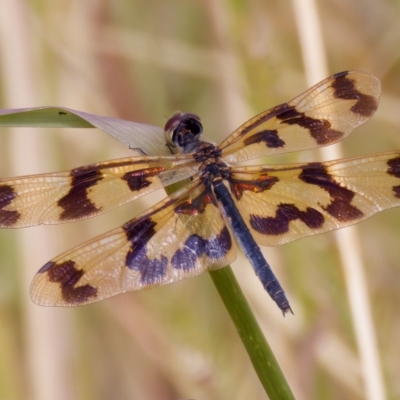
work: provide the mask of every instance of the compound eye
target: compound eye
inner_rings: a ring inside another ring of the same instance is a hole
[[[174,136],[176,128],[178,127],[182,120],[182,117],[186,114],[180,113],[176,113],[167,121],[164,128],[166,141],[168,145],[173,147],[177,147],[177,143],[175,143],[175,139]]]

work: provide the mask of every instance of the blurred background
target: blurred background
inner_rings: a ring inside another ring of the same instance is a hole
[[[311,1],[213,0],[196,1],[72,0],[65,2],[50,0],[1,0],[0,5],[0,108],[17,108],[46,105],[57,105],[97,114],[163,126],[167,118],[177,110],[200,114],[208,138],[218,142],[255,114],[290,99],[308,88],[313,59],[306,57],[299,21],[318,21],[321,31],[317,38],[325,47],[328,74],[350,69],[369,71],[382,79],[383,93],[380,107],[373,119],[341,144],[345,157],[400,149],[400,8],[398,0],[320,0],[316,15]],[[267,399],[234,327],[208,275],[151,290],[126,294],[89,306],[73,309],[39,308],[29,298],[29,283],[38,269],[56,255],[129,220],[155,200],[144,199],[97,218],[73,224],[0,231],[0,399],[64,400],[69,399]],[[246,295],[297,399],[400,399],[399,361],[400,349],[400,247],[400,209],[384,211],[358,226],[360,254],[364,262],[371,324],[357,336],[355,319],[359,313],[350,310],[346,278],[334,235],[328,233],[276,248],[266,248],[265,253],[290,298],[295,315],[283,316],[262,289],[246,259],[239,257],[233,268]],[[130,151],[103,132],[86,129],[0,129],[0,178],[69,169],[90,163],[129,155]],[[301,162],[322,159],[319,152],[309,151],[272,159],[266,162]],[[370,337],[375,359],[359,355],[362,337]]]

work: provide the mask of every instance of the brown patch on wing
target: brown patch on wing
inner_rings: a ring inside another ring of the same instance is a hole
[[[138,191],[152,184],[152,181],[147,179],[151,177],[158,176],[161,172],[165,171],[165,167],[156,167],[152,168],[147,168],[139,170],[126,173],[121,179],[126,180],[131,191]]]
[[[75,263],[72,259],[58,264],[54,262],[50,262],[46,264],[40,269],[38,273],[46,273],[47,277],[50,282],[59,283],[63,300],[67,303],[79,305],[87,302],[91,298],[97,296],[97,289],[94,287],[88,284],[76,287],[76,285],[84,274],[84,270],[79,270],[75,267]]]
[[[387,171],[388,174],[394,176],[398,178],[400,178],[400,156],[399,156],[389,160],[388,161],[387,163],[389,167]],[[398,186],[393,186],[393,191],[396,198],[400,198],[400,185],[396,185]]]
[[[84,168],[78,168],[71,171],[72,179],[71,184],[71,188],[68,193],[57,202],[58,206],[63,209],[60,215],[60,220],[78,219],[87,217],[94,213],[98,212],[99,210],[88,197],[88,189],[94,185],[104,177],[98,169]]]
[[[232,240],[227,227],[224,226],[219,235],[211,239],[205,239],[196,234],[190,235],[184,244],[182,249],[178,250],[173,256],[171,260],[171,264],[173,268],[186,271],[190,271],[196,267],[196,263],[199,258],[205,255],[212,260],[218,260],[223,258],[232,248]]]
[[[387,171],[388,174],[391,175],[396,176],[394,177],[400,178],[400,156],[398,156],[387,161],[387,163],[389,167]]]
[[[177,205],[174,210],[176,214],[189,215],[195,215],[200,214],[204,212],[208,204],[214,204],[213,197],[205,189],[201,194],[194,198],[189,200],[184,201]]]
[[[316,119],[305,115],[305,113],[300,113],[293,107],[282,113],[277,115],[276,118],[282,121],[286,124],[291,125],[298,125],[303,128],[307,129],[312,137],[316,140],[317,144],[321,146],[329,144],[335,142],[339,140],[343,137],[344,133],[340,131],[331,128],[331,124],[328,120],[322,119]]]
[[[279,178],[266,175],[260,175],[256,180],[250,181],[246,181],[230,180],[230,187],[232,192],[235,196],[237,200],[240,200],[243,195],[243,191],[251,191],[255,193],[260,193],[266,190],[272,189],[270,188],[279,181]]]
[[[334,96],[341,99],[348,100],[357,100],[357,102],[351,107],[351,111],[364,117],[371,117],[378,107],[378,103],[375,97],[363,93],[358,90],[355,85],[353,80],[347,77],[348,71],[340,73],[334,75],[335,79],[332,84],[332,88],[334,89]]]
[[[4,208],[10,204],[16,196],[16,194],[12,186],[8,185],[0,185],[0,226],[8,227],[12,227],[20,218],[20,214],[18,211],[14,211],[4,210]]]
[[[274,130],[263,130],[254,134],[243,141],[244,145],[247,146],[256,143],[260,143],[264,142],[267,147],[270,148],[276,148],[283,147],[285,146],[285,142],[279,137],[278,132],[276,129]]]
[[[319,211],[309,207],[304,211],[299,210],[294,204],[283,204],[278,205],[275,217],[262,217],[250,214],[250,223],[251,227],[262,234],[271,235],[280,235],[289,232],[289,224],[291,221],[298,220],[302,221],[307,227],[314,229],[320,228],[324,222],[324,216]]]
[[[352,201],[356,193],[342,186],[334,180],[334,179],[327,171],[322,163],[309,163],[299,175],[299,179],[308,184],[315,185],[328,192],[331,198],[331,203],[323,209],[340,222],[347,222],[359,219],[365,214],[359,209],[351,204]]]
[[[400,185],[396,185],[398,186],[393,186],[393,191],[396,198],[400,198]]]
[[[122,226],[126,233],[127,238],[131,243],[131,248],[127,254],[125,264],[130,269],[140,272],[141,282],[146,285],[150,285],[160,281],[166,275],[168,260],[162,253],[159,258],[149,258],[147,254],[147,244],[156,232],[155,228],[156,224],[150,217],[140,221],[136,221],[132,224],[129,223]]]

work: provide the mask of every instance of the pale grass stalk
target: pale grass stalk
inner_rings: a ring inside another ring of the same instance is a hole
[[[243,77],[243,72],[240,68],[239,57],[235,56],[229,45],[230,34],[228,21],[229,11],[228,7],[224,7],[223,2],[217,2],[210,0],[206,4],[208,9],[209,17],[212,26],[219,51],[213,54],[212,63],[217,79],[217,84],[220,90],[220,99],[223,115],[219,116],[226,122],[226,134],[233,131],[245,121],[252,116],[252,112],[244,95],[246,87],[246,83]],[[221,140],[225,137],[221,137],[216,140]]]
[[[23,382],[26,397],[33,400],[60,400],[73,398],[65,368],[68,348],[65,338],[64,316],[55,310],[40,308],[32,303],[28,295],[30,282],[37,267],[44,261],[43,256],[46,250],[51,251],[54,241],[49,232],[40,228],[20,230],[18,244],[19,266],[19,277],[21,281],[22,293],[24,351],[22,359],[25,364],[20,369],[28,375],[28,382]],[[36,87],[34,54],[33,49],[34,35],[30,28],[29,10],[23,0],[1,0],[0,5],[0,47],[2,51],[1,61],[4,106],[12,108],[38,104],[38,88]],[[18,175],[40,170],[43,165],[44,157],[40,157],[42,145],[38,138],[36,131],[25,128],[24,132],[13,130],[11,141],[10,158],[13,162],[12,173]]]
[[[356,227],[334,232],[337,242],[344,274],[352,317],[354,332],[359,352],[361,367],[366,399],[373,400],[384,400],[386,396],[375,332],[367,286],[367,281]],[[326,53],[323,42],[318,12],[315,0],[293,0],[294,9],[306,73],[308,85],[311,85],[329,75],[326,59]],[[333,159],[342,158],[339,145],[324,148],[320,151],[324,159]]]

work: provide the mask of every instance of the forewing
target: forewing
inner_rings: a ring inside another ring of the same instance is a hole
[[[198,275],[208,270],[224,267],[234,260],[236,256],[235,248],[230,234],[212,195],[200,181],[193,181],[186,187],[178,191],[143,214],[116,229],[96,238],[57,257],[48,263],[39,271],[31,285],[31,297],[35,303],[47,306],[77,306],[97,301],[124,292],[143,289],[158,285],[162,285]]]
[[[0,180],[0,228],[13,228],[44,224],[53,224],[74,221],[95,216],[105,212],[160,188],[192,176],[198,170],[189,157],[181,156],[171,157],[133,157],[98,163],[62,172],[28,176]]]
[[[232,168],[231,187],[238,207],[257,242],[262,245],[275,245],[290,242],[308,236],[355,224],[369,217],[379,211],[400,205],[400,152],[392,152],[351,159],[340,160],[323,163],[313,163],[281,166],[275,169],[261,166]]]
[[[332,144],[341,140],[351,133],[353,129],[364,123],[373,115],[377,108],[381,90],[379,80],[371,74],[360,72],[351,71],[336,74],[322,81],[291,101],[277,106],[258,115],[244,124],[231,135],[220,145],[224,159],[229,162],[238,162],[274,154],[303,150]]]

